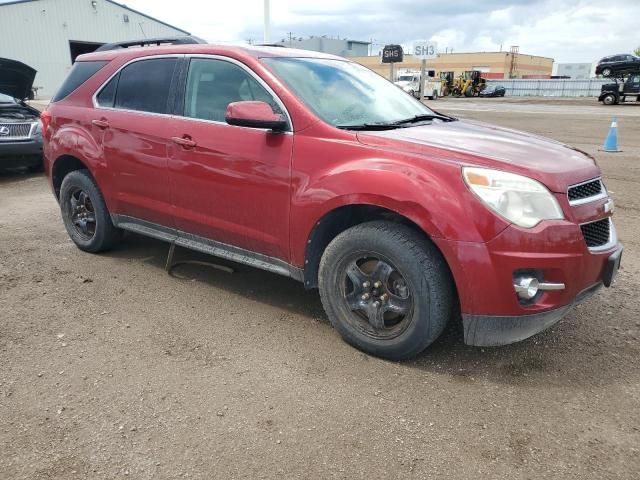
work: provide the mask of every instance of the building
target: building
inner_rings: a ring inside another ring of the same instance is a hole
[[[591,78],[592,67],[592,63],[557,63],[556,66],[556,71],[553,75],[560,77],[565,77],[573,79],[587,79]]]
[[[325,36],[312,36],[308,38],[296,38],[286,39],[276,43],[279,45],[294,48],[326,53],[346,57],[352,57],[367,56],[370,43],[363,41],[334,38],[330,38]]]
[[[38,71],[34,84],[38,89],[38,97],[49,98],[55,93],[65,78],[76,56],[93,51],[104,43],[132,40],[144,38],[172,37],[189,34],[188,32],[110,0],[21,0],[0,4],[0,56],[25,63]]]
[[[490,79],[529,78],[549,78],[552,72],[553,64],[552,58],[543,57],[515,52],[471,52],[469,53],[440,53],[435,59],[427,60],[427,70],[434,70],[438,73],[442,72],[453,71],[456,77],[460,75],[465,71],[476,70],[483,72],[483,77]],[[355,61],[387,77],[390,70],[389,64],[382,64],[379,56],[351,58]],[[406,69],[421,69],[421,60],[410,55],[405,55],[403,62],[394,64],[395,70]]]

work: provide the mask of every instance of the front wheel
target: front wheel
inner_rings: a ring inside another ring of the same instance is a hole
[[[615,95],[613,94],[608,94],[603,97],[602,101],[604,105],[612,105],[618,102]]]
[[[82,250],[94,253],[110,249],[120,238],[121,231],[114,226],[111,219],[102,195],[95,181],[87,170],[75,170],[66,175],[62,182],[59,199],[62,217],[66,229],[73,242]]]
[[[338,235],[329,245],[322,256],[319,274],[319,286],[322,302],[330,321],[346,342],[372,355],[398,360],[415,356],[436,340],[443,330],[451,314],[454,288],[447,265],[439,251],[429,240],[405,225],[383,221],[374,221],[355,226]]]

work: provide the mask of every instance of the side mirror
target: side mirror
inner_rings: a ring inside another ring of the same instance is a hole
[[[231,125],[248,127],[269,129],[273,131],[284,131],[287,127],[287,121],[283,115],[274,113],[270,105],[262,101],[240,101],[231,103],[227,107],[225,117],[226,122]]]

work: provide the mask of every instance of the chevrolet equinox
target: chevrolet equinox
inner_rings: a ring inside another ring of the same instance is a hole
[[[139,48],[106,48],[79,57],[63,86],[42,115],[46,170],[68,234],[81,251],[100,252],[111,248],[126,230],[294,278],[309,288],[318,288],[328,318],[347,343],[374,355],[394,359],[413,357],[437,339],[450,319],[462,319],[465,343],[482,346],[501,345],[525,339],[557,322],[574,306],[602,286],[609,286],[618,268],[622,251],[611,217],[614,209],[594,159],[576,148],[535,135],[437,113],[369,69],[343,58],[295,49],[268,47],[237,47],[179,43]]]

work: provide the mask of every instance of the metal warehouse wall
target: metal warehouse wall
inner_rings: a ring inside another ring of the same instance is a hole
[[[0,4],[0,57],[14,59],[30,65],[38,71],[34,84],[43,88],[38,91],[38,97],[47,98],[52,96],[65,78],[72,64],[69,46],[69,40],[103,43],[155,37],[183,35],[187,32],[169,26],[105,0],[95,0],[95,9],[90,0],[36,0],[27,2],[4,5]],[[129,22],[126,24],[124,15],[128,16]]]
[[[506,95],[511,96],[547,96],[570,97],[596,97],[600,95],[601,86],[608,83],[612,83],[611,79],[587,79],[583,80],[565,79],[543,79],[539,80],[517,79],[511,79],[509,80],[488,80],[487,84],[500,85],[506,87]]]

